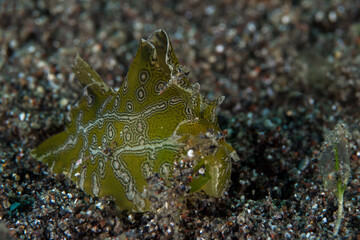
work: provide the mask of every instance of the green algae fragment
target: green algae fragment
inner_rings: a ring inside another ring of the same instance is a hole
[[[345,124],[340,122],[335,128],[335,129],[329,132],[325,136],[325,140],[323,145],[321,154],[319,160],[319,168],[321,172],[325,186],[328,190],[336,195],[338,202],[337,218],[336,218],[334,230],[333,231],[334,235],[338,234],[340,227],[343,213],[343,209],[344,193],[348,183],[351,174],[350,167],[349,146],[350,134]]]

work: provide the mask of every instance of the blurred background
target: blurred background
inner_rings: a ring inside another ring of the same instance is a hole
[[[54,181],[45,182],[39,170],[39,164],[28,156],[29,150],[48,137],[64,128],[66,113],[82,94],[82,89],[74,77],[71,66],[76,54],[80,54],[99,74],[106,83],[116,89],[120,87],[134,56],[141,38],[147,38],[155,29],[163,28],[168,34],[181,64],[189,68],[191,83],[200,82],[202,92],[209,99],[224,95],[226,99],[219,109],[219,121],[222,129],[228,129],[228,139],[240,154],[241,162],[233,164],[232,185],[229,191],[229,198],[212,208],[205,204],[200,215],[197,208],[189,207],[187,220],[182,221],[179,228],[182,237],[192,238],[251,237],[278,238],[325,237],[333,219],[334,200],[328,202],[321,194],[321,186],[316,157],[325,132],[341,120],[348,124],[352,132],[351,153],[353,176],[348,192],[348,207],[341,233],[351,238],[359,237],[359,218],[354,209],[359,209],[359,153],[360,39],[360,2],[351,0],[238,1],[234,0],[204,1],[197,0],[175,1],[12,1],[0,0],[0,131],[2,191],[0,196],[3,203],[1,216],[14,237],[28,236],[49,224],[49,219],[42,219],[39,224],[29,227],[24,223],[36,220],[39,206],[33,204],[27,209],[26,216],[20,211],[14,216],[8,214],[8,208],[25,193],[17,190],[18,186],[28,189],[27,194],[32,196],[46,194],[39,189],[32,189],[36,184],[46,189],[54,187]],[[121,218],[124,229],[139,233],[154,216],[134,225]],[[64,197],[59,204],[70,204],[72,200]],[[157,230],[155,236],[163,236],[167,230]],[[66,185],[66,191],[75,191],[74,186]],[[116,231],[112,230],[103,236],[115,236]],[[21,177],[16,186],[14,173]],[[88,234],[93,237],[99,237],[96,231]],[[38,235],[50,237],[46,231]],[[75,232],[68,223],[69,233]],[[245,214],[249,210],[258,214]],[[73,220],[73,226],[81,223]],[[218,223],[211,225],[216,217]],[[26,179],[26,173],[33,177]]]

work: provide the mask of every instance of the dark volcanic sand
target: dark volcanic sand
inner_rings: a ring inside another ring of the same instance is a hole
[[[325,133],[340,121],[347,124],[352,135],[350,143],[351,177],[345,193],[344,214],[339,236],[345,239],[360,239],[360,160],[359,103],[360,93],[360,2],[352,0],[338,1],[228,1],[156,1],[134,1],[130,4],[124,1],[8,1],[0,1],[0,233],[0,238],[41,239],[49,238],[56,239],[152,238],[221,239],[322,239],[332,237],[337,202],[335,197],[324,189],[318,166],[318,155]],[[90,63],[110,86],[117,88],[121,85],[136,51],[139,41],[158,28],[163,28],[168,32],[180,62],[191,70],[191,82],[201,83],[201,91],[209,100],[225,94],[226,100],[221,106],[218,114],[221,127],[229,131],[227,139],[235,147],[242,161],[233,163],[232,178],[233,183],[224,199],[215,199],[199,194],[192,195],[180,206],[171,205],[169,209],[141,214],[123,214],[120,218],[115,216],[111,199],[92,199],[62,175],[52,175],[48,168],[31,157],[29,151],[46,138],[62,130],[69,107],[78,100],[82,90],[71,71],[72,60],[79,54]]]

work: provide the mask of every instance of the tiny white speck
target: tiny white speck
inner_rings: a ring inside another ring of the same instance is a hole
[[[194,150],[192,149],[190,149],[189,151],[188,149],[187,156],[191,158],[195,156],[194,154]]]
[[[69,101],[67,100],[69,99],[63,98],[60,100],[60,107],[64,107],[67,106]]]
[[[217,45],[215,50],[216,50],[217,53],[222,53],[223,52],[225,48],[224,49],[224,45],[220,44],[218,45]]]
[[[26,114],[23,112],[21,113],[20,113],[19,117],[20,121],[24,121],[25,119]]]
[[[252,32],[256,31],[256,26],[254,22],[249,22],[246,27],[250,32]]]
[[[282,23],[285,24],[289,24],[291,19],[290,20],[290,16],[288,15],[284,15],[281,19]]]
[[[205,14],[211,16],[209,15],[213,15],[215,12],[215,7],[212,5],[210,5],[206,7],[205,10]]]
[[[309,104],[312,105],[315,103],[314,99],[312,98],[309,99]]]
[[[333,11],[329,12],[329,13],[328,17],[331,22],[336,22],[337,20],[337,16],[336,12]]]
[[[80,159],[78,160],[77,160],[75,164],[75,168],[77,168],[82,162],[82,160]]]
[[[32,53],[35,52],[36,48],[32,45],[29,47],[28,48],[28,52]]]

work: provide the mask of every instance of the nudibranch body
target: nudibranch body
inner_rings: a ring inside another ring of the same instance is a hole
[[[76,77],[85,88],[85,94],[70,112],[70,119],[65,130],[41,143],[32,153],[35,158],[49,165],[54,173],[64,173],[86,192],[97,197],[111,195],[120,209],[141,212],[149,210],[149,201],[144,193],[147,186],[147,179],[154,173],[158,173],[165,178],[171,177],[174,161],[184,153],[185,146],[193,152],[196,159],[194,166],[195,171],[202,168],[202,173],[195,176],[190,184],[192,192],[203,190],[206,194],[219,198],[230,184],[231,158],[238,159],[235,149],[225,142],[224,137],[218,125],[215,108],[222,103],[223,96],[209,103],[199,92],[199,84],[191,85],[184,70],[179,64],[167,35],[163,30],[156,30],[148,40],[142,40],[135,58],[121,87],[117,92],[103,82],[98,75],[84,60],[77,56],[72,67]]]

